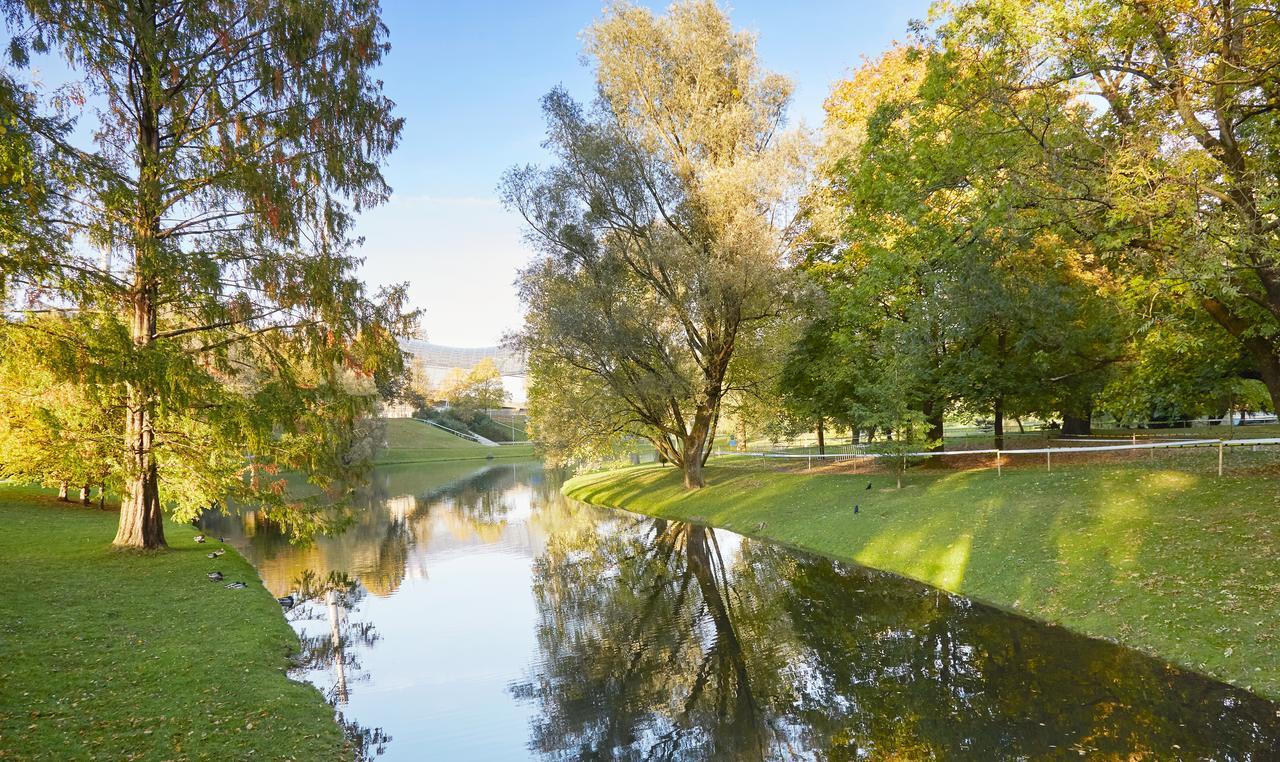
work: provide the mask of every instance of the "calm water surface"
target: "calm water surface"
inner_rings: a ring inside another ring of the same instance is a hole
[[[346,532],[297,547],[257,514],[206,517],[205,527],[243,549],[276,595],[304,591],[310,600],[287,614],[305,644],[300,676],[325,691],[364,756],[388,759],[1127,759],[1280,760],[1280,706],[1113,645],[1073,636],[893,577],[711,529],[583,506],[559,496],[559,478],[534,464],[476,465],[399,466],[379,470]]]

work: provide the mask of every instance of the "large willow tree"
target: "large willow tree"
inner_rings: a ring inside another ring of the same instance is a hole
[[[646,437],[666,459],[682,468],[687,488],[701,487],[722,400],[735,386],[735,360],[760,340],[766,325],[778,315],[784,285],[783,266],[794,154],[778,136],[791,88],[785,79],[758,69],[752,36],[735,30],[714,2],[678,2],[664,18],[625,4],[614,5],[586,32],[587,52],[595,64],[598,99],[587,109],[557,89],[543,100],[554,167],[512,169],[502,184],[506,202],[525,216],[532,241],[544,254],[520,276],[527,323],[517,342],[531,355],[531,423],[555,456],[571,455],[620,434]]]
[[[337,476],[353,466],[345,456],[358,418],[372,408],[375,389],[402,368],[394,334],[410,327],[399,288],[368,299],[354,273],[350,234],[353,213],[388,196],[379,165],[396,144],[401,126],[372,72],[388,48],[377,2],[362,0],[217,0],[195,3],[178,0],[3,0],[13,63],[23,66],[31,52],[58,54],[81,81],[57,92],[52,102],[91,124],[92,144],[68,144],[61,132],[30,120],[65,171],[64,220],[76,243],[70,253],[4,273],[13,288],[12,323],[34,333],[43,347],[33,355],[57,374],[105,391],[94,398],[118,401],[125,437],[115,465],[123,495],[116,546],[152,548],[164,545],[162,505],[185,517],[229,494],[286,506],[284,482],[269,476],[284,467]],[[65,316],[54,332],[31,312],[52,309]]]

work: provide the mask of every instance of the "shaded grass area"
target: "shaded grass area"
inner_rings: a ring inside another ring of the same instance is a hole
[[[1048,473],[1032,468],[972,471],[916,470],[899,490],[892,474],[807,473],[782,471],[731,460],[711,461],[707,489],[686,493],[676,469],[650,466],[576,477],[563,490],[572,499],[664,517],[706,523],[909,577],[1006,609],[1120,643],[1276,699],[1280,699],[1280,508],[1280,492],[1273,477],[1252,471],[1224,477],[1137,462],[1087,465]]]
[[[377,453],[373,462],[379,465],[467,460],[529,458],[533,456],[533,446],[530,442],[492,447],[470,441],[414,419],[387,419],[386,446]]]
[[[284,671],[299,642],[250,564],[232,549],[214,561],[205,554],[223,545],[215,541],[196,545],[191,526],[168,524],[165,531],[172,550],[154,554],[111,550],[117,513],[65,505],[36,490],[0,485],[0,747],[0,759],[340,759],[346,756],[342,734],[331,709],[314,687],[287,679]],[[247,590],[229,590],[205,577],[214,568],[249,585]]]

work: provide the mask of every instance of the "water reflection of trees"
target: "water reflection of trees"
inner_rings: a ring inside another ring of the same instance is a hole
[[[532,728],[530,748],[549,758],[970,758],[1182,758],[1273,759],[1280,733],[1275,705],[1118,648],[969,604],[892,577],[751,542],[723,556],[712,530],[659,521],[613,524],[556,535],[534,567],[542,661],[512,692],[540,708]]]
[[[321,689],[327,701],[333,706],[355,760],[370,760],[384,753],[391,738],[380,728],[364,726],[345,716],[345,708],[350,698],[352,684],[368,678],[359,660],[360,653],[376,644],[379,637],[372,623],[353,619],[352,614],[366,593],[358,582],[341,573],[331,573],[322,577],[308,570],[294,582],[302,603],[289,612],[289,617],[299,631],[301,647],[296,669],[305,672],[324,672],[332,675],[332,682]],[[327,626],[312,630],[306,626],[306,622],[324,622]]]
[[[211,513],[202,518],[202,526],[211,535],[228,537],[250,556],[270,588],[279,596],[291,590],[289,582],[306,570],[335,571],[354,575],[371,594],[384,597],[398,590],[408,573],[414,547],[426,547],[439,523],[453,534],[470,533],[484,541],[494,541],[502,532],[512,508],[512,491],[528,482],[534,491],[547,486],[541,479],[530,480],[530,466],[495,465],[440,484],[440,474],[430,469],[376,472],[370,482],[355,492],[328,523],[341,531],[300,540],[256,511],[243,511],[233,516]]]

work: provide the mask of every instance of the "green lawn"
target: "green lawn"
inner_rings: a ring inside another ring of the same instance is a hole
[[[499,458],[530,458],[533,454],[533,444],[525,443],[492,447],[473,442],[414,419],[388,419],[386,448],[379,450],[374,462],[380,465]]]
[[[205,555],[221,543],[195,544],[191,526],[168,524],[165,531],[172,550],[158,553],[121,552],[110,549],[117,514],[60,503],[35,490],[0,485],[0,727],[0,759],[339,759],[345,756],[343,735],[317,689],[288,679],[284,671],[299,642],[252,567],[232,549],[215,561]],[[250,587],[231,591],[205,577],[214,568]]]
[[[1280,700],[1280,488],[1268,467],[1244,468],[1245,453],[1234,453],[1238,473],[1216,478],[1211,463],[1175,468],[1169,461],[1113,463],[1065,467],[1049,473],[1037,468],[974,471],[912,470],[900,491],[892,476],[785,471],[723,458],[708,468],[708,488],[685,493],[675,469],[647,466],[577,477],[564,486],[568,497],[658,516],[703,522],[907,576],[1006,609],[1127,645]],[[1217,456],[1205,451],[1181,456],[1206,460]]]

